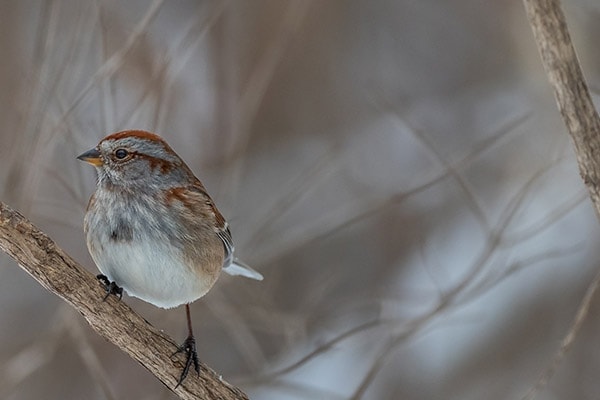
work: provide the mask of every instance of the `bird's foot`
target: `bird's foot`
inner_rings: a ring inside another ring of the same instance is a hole
[[[107,293],[103,299],[103,301],[107,301],[105,300],[112,294],[119,297],[119,300],[123,299],[122,298],[123,289],[117,285],[114,281],[110,281],[107,276],[103,275],[104,274],[100,274],[96,276],[98,277],[97,278],[102,284]]]
[[[172,356],[173,356],[179,353],[186,353],[186,361],[185,366],[175,387],[176,388],[182,383],[188,374],[190,368],[193,363],[194,367],[199,376],[200,372],[200,367],[196,347],[195,337],[191,335],[187,337],[183,343]]]

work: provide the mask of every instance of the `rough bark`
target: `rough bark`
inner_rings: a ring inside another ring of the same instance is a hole
[[[557,104],[568,132],[572,137],[579,166],[580,174],[588,189],[596,211],[600,216],[600,121],[594,106],[570,37],[565,17],[558,0],[524,0],[526,11],[542,60],[548,78],[553,88]]]
[[[600,190],[599,186],[600,168],[600,120],[595,109],[569,34],[565,16],[561,8],[559,0],[523,0],[527,14],[546,73],[553,89],[556,101],[568,132],[572,138],[581,176],[587,187],[597,215],[600,216]],[[577,313],[576,317],[568,333],[563,339],[559,348],[550,362],[541,373],[534,385],[528,391],[522,399],[533,399],[548,383],[574,342],[577,334],[586,316],[593,297],[598,290],[600,279],[599,272],[590,285]]]
[[[94,330],[135,359],[182,399],[222,400],[249,399],[242,391],[221,379],[219,375],[202,363],[200,377],[192,370],[182,385],[174,389],[183,367],[183,355],[171,356],[177,348],[177,343],[172,339],[152,326],[134,311],[124,302],[111,295],[106,301],[102,301],[105,292],[98,280],[63,251],[45,234],[38,229],[18,212],[0,202],[0,248],[10,256],[28,273],[44,287],[64,300],[80,312]]]

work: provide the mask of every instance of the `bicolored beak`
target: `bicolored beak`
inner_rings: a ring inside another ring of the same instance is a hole
[[[84,161],[97,167],[102,166],[103,162],[100,152],[95,148],[92,149],[78,156],[77,159]]]

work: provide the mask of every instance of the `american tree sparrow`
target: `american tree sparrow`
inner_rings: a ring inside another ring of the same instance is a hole
[[[162,308],[171,308],[185,304],[188,329],[188,336],[176,352],[185,352],[187,358],[177,386],[185,379],[192,364],[199,374],[199,366],[192,326],[189,304],[203,296],[210,290],[222,270],[232,275],[240,275],[261,281],[263,276],[235,258],[232,237],[227,223],[200,181],[183,161],[162,138],[149,132],[137,130],[129,130],[107,136],[94,148],[76,157],[95,166],[98,176],[96,192],[90,197],[84,221],[84,229],[90,254],[102,274],[98,276],[110,294],[122,295],[123,289],[130,295]]]

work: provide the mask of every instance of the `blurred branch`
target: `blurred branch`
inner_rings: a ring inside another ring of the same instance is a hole
[[[0,202],[0,248],[14,259],[29,274],[48,290],[57,295],[80,312],[95,331],[120,348],[140,363],[182,399],[220,399],[224,400],[249,399],[242,391],[222,380],[220,376],[203,364],[198,379],[192,373],[178,389],[174,389],[183,367],[183,355],[174,360],[170,357],[176,349],[177,345],[172,339],[152,326],[123,302],[111,295],[106,301],[100,300],[105,296],[105,291],[92,274],[84,269],[54,243],[49,237],[39,230],[18,212]]]
[[[600,120],[593,103],[572,43],[564,14],[561,8],[559,0],[523,0],[527,14],[547,76],[553,88],[556,101],[566,127],[574,143],[580,174],[587,187],[596,211],[600,216],[600,153]],[[590,285],[569,331],[551,362],[542,373],[535,384],[527,393],[524,398],[531,399],[545,387],[574,341],[577,333],[586,316],[591,301],[600,283],[600,272]]]
[[[541,374],[534,386],[530,388],[523,398],[523,400],[532,400],[538,392],[546,386],[550,379],[554,374],[566,354],[570,349],[574,342],[576,337],[580,330],[587,315],[593,299],[600,286],[600,272],[598,272],[589,286],[583,299],[580,304],[573,322],[569,331],[562,341],[559,349],[554,355],[550,363]]]
[[[457,171],[473,163],[476,158],[496,145],[510,134],[521,124],[527,120],[529,114],[524,114],[512,118],[495,133],[486,139],[474,143],[460,159],[449,164],[449,168],[436,172],[435,176],[427,181],[405,191],[401,191],[381,200],[373,200],[367,207],[363,204],[340,205],[334,212],[328,212],[326,216],[311,221],[313,226],[308,227],[301,225],[293,229],[288,229],[284,236],[280,231],[276,239],[278,244],[275,249],[269,249],[273,254],[260,255],[256,257],[265,259],[272,263],[278,260],[285,255],[314,243],[319,243],[325,238],[363,220],[405,201],[409,198],[424,192],[452,176],[450,171]]]

